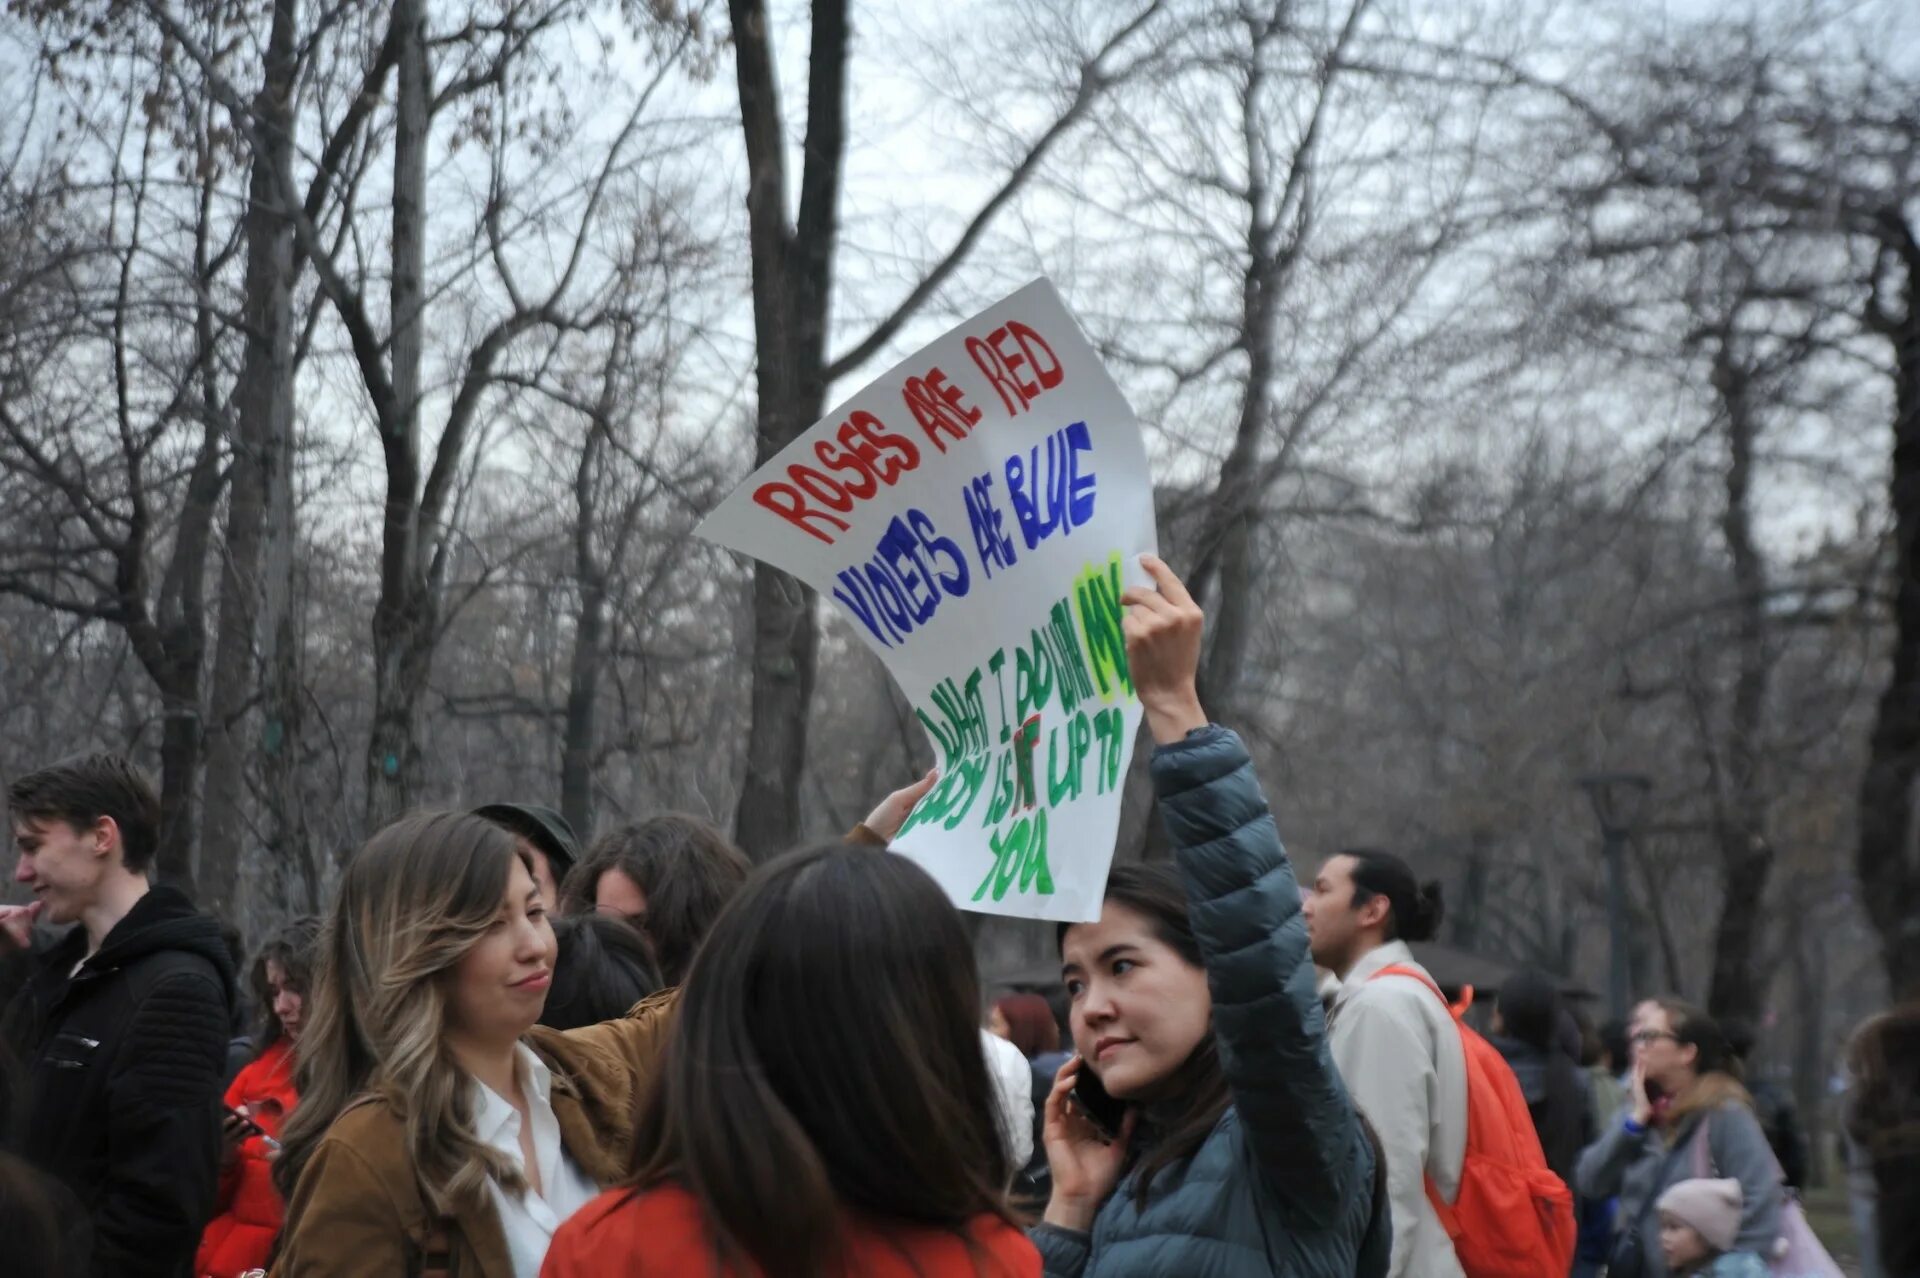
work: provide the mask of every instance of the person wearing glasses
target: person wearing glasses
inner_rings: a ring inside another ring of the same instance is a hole
[[[1631,1040],[1633,1067],[1628,1099],[1616,1117],[1580,1156],[1575,1175],[1577,1193],[1594,1199],[1618,1195],[1617,1230],[1607,1271],[1610,1278],[1666,1278],[1669,1272],[1661,1247],[1657,1202],[1668,1187],[1704,1176],[1737,1179],[1741,1185],[1741,1217],[1733,1249],[1769,1257],[1780,1234],[1783,1194],[1780,1172],[1720,1027],[1701,1010],[1678,1000],[1662,998],[1638,1010]]]

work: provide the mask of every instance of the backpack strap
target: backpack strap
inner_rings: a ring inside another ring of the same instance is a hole
[[[456,1278],[457,1269],[445,1219],[434,1221],[428,1231],[419,1255],[419,1265],[410,1269],[409,1278]]]
[[[1408,964],[1393,964],[1384,967],[1373,973],[1367,978],[1369,982],[1388,976],[1399,976],[1411,978],[1427,986],[1435,995],[1445,1002],[1445,995],[1429,973],[1419,967]]]
[[[1383,968],[1368,977],[1368,981],[1391,975],[1412,978],[1427,986],[1447,1007],[1450,1015],[1456,1021],[1462,1020],[1475,1001],[1475,987],[1470,984],[1463,984],[1458,998],[1450,1000],[1429,974],[1419,968],[1403,964],[1394,964]]]
[[[1689,1141],[1689,1157],[1691,1175],[1697,1179],[1706,1179],[1715,1176],[1711,1150],[1711,1110],[1701,1113],[1699,1122]]]

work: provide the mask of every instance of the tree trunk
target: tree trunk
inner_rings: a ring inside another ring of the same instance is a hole
[[[560,790],[562,815],[581,837],[590,837],[593,817],[592,795],[597,734],[596,715],[599,679],[603,661],[607,591],[607,572],[595,550],[594,538],[599,517],[596,484],[611,425],[617,356],[605,374],[597,410],[584,443],[575,476],[575,573],[581,597],[570,667],[563,735]],[[617,340],[626,341],[624,331]]]
[[[1450,943],[1464,950],[1477,951],[1481,943],[1485,910],[1491,884],[1490,861],[1483,837],[1476,834],[1471,839],[1463,858],[1464,863],[1459,894],[1446,911]]]
[[[1665,975],[1664,988],[1679,994],[1685,994],[1682,978],[1684,969],[1680,959],[1678,946],[1665,906],[1666,898],[1662,885],[1655,881],[1652,861],[1638,837],[1629,842],[1628,851],[1639,871],[1648,906],[1647,915],[1656,938]],[[1634,972],[1634,989],[1649,990],[1650,963],[1646,961],[1644,945],[1630,952],[1642,954],[1640,969]],[[1643,942],[1644,938],[1636,934],[1636,942]]]
[[[847,25],[845,0],[821,0],[813,6],[803,172],[798,220],[789,230],[786,211],[785,148],[765,7],[761,0],[730,0],[737,77],[749,169],[748,206],[757,355],[756,465],[767,462],[813,424],[823,410],[826,388],[826,344],[844,131]],[[797,843],[801,834],[800,796],[819,640],[813,592],[791,576],[756,562],[749,729],[744,776],[735,821],[735,840],[754,858],[770,857]]]
[[[561,772],[561,814],[582,838],[590,837],[593,824],[594,757],[597,747],[597,702],[604,641],[606,596],[604,581],[581,579],[581,608],[576,623],[564,725]]]
[[[293,407],[293,324],[294,232],[280,193],[292,188],[292,97],[297,66],[295,35],[297,0],[275,0],[262,87],[254,102],[255,142],[244,223],[247,253],[242,309],[245,344],[234,396],[235,424],[219,620],[212,674],[210,728],[207,738],[201,877],[208,884],[206,906],[218,912],[232,907],[247,835],[247,742],[252,736],[250,707],[262,684],[254,657],[261,640],[261,571],[270,491],[282,444],[290,441]],[[270,806],[281,798],[275,785],[265,786]]]
[[[424,693],[437,617],[424,559],[420,521],[419,403],[423,343],[425,194],[432,98],[424,0],[396,0],[392,19],[398,42],[392,226],[391,328],[391,403],[380,416],[387,488],[383,527],[381,586],[372,621],[375,696],[366,767],[366,822],[371,832],[413,807],[423,756],[418,739],[419,702]]]
[[[1726,503],[1720,525],[1729,551],[1736,597],[1735,675],[1724,754],[1724,775],[1716,788],[1716,836],[1720,847],[1723,888],[1721,908],[1715,931],[1708,1011],[1716,1017],[1758,1020],[1766,984],[1756,974],[1756,953],[1766,889],[1775,856],[1766,832],[1768,800],[1763,769],[1766,703],[1772,659],[1769,651],[1765,567],[1752,532],[1751,481],[1759,423],[1751,376],[1731,347],[1736,338],[1724,331],[1715,354],[1713,381],[1725,411],[1729,455],[1725,479]]]
[[[1273,263],[1256,259],[1243,284],[1243,338],[1249,362],[1233,444],[1225,461],[1197,541],[1189,588],[1197,602],[1208,608],[1211,635],[1196,679],[1201,701],[1214,721],[1238,726],[1238,700],[1255,615],[1266,597],[1253,583],[1253,534],[1260,495],[1256,482],[1260,445],[1267,425],[1276,369],[1273,352],[1277,287],[1272,286]],[[1258,224],[1249,230],[1250,245],[1262,236]]]
[[[321,882],[305,820],[305,788],[308,780],[303,767],[305,691],[302,675],[303,630],[295,600],[295,531],[292,480],[293,444],[290,427],[274,445],[268,482],[263,612],[261,758],[265,821],[264,845],[276,877],[275,902],[292,916],[317,911],[321,904]]]
[[[264,845],[279,882],[276,903],[293,915],[315,912],[321,905],[320,880],[305,822],[306,777],[303,766],[305,688],[302,675],[304,627],[296,589],[295,384],[297,358],[293,344],[292,287],[301,265],[294,255],[295,237],[288,220],[285,240],[287,313],[280,341],[273,349],[273,404],[262,420],[267,428],[262,444],[265,511],[262,548],[260,639],[262,795],[265,820]],[[273,161],[279,170],[276,191],[293,192],[292,98],[297,68],[294,58],[297,0],[275,0],[274,42],[285,39],[285,61],[269,53],[270,83],[285,85],[271,103],[286,128],[269,136]]]
[[[201,667],[205,654],[204,582],[216,513],[224,485],[220,464],[221,429],[210,414],[184,493],[172,552],[151,616],[133,604],[143,577],[137,570],[122,576],[123,589],[130,586],[129,639],[161,697],[163,720],[161,739],[161,823],[154,869],[156,876],[197,897],[193,860],[195,809],[203,737]],[[146,539],[144,534],[129,539],[136,555]]]
[[[1808,925],[1806,908],[1790,910],[1791,953],[1794,987],[1795,1036],[1793,1054],[1793,1091],[1808,1147],[1807,1188],[1824,1187],[1826,1160],[1823,1154],[1825,1131],[1825,1104],[1827,1072],[1825,1067],[1826,1025],[1825,1015],[1826,946]],[[1805,901],[1801,891],[1794,891],[1795,902]]]
[[[124,562],[120,585],[127,591],[129,634],[161,696],[163,713],[161,752],[161,824],[155,874],[196,897],[194,865],[195,806],[203,740],[202,669],[207,640],[205,593],[214,528],[225,484],[221,456],[225,433],[214,382],[216,336],[214,318],[204,285],[195,311],[196,369],[200,385],[202,433],[184,490],[170,553],[151,614],[142,614],[137,604],[144,577],[140,564],[153,537],[143,512],[128,537],[129,561]],[[211,280],[209,225],[212,190],[203,186],[195,244],[196,277],[203,282]]]
[[[395,820],[415,806],[417,782],[425,758],[419,743],[419,716],[432,656],[431,634],[435,623],[424,596],[410,596],[391,609],[375,607],[375,697],[367,763],[367,826],[368,834]]]
[[[196,878],[192,868],[195,805],[194,790],[201,754],[201,711],[196,680],[192,686],[162,692],[163,721],[160,749],[160,793],[161,817],[158,848],[153,866],[155,879],[172,884],[199,901]],[[208,902],[198,902],[212,909]]]
[[[754,624],[749,734],[745,774],[735,820],[735,837],[740,846],[758,860],[775,855],[799,842],[801,831],[800,790],[807,745],[807,722],[817,666],[818,634],[813,592],[794,578],[764,563],[756,563],[754,577]]]
[[[1892,346],[1895,362],[1895,392],[1890,489],[1895,545],[1894,639],[1888,683],[1878,703],[1860,795],[1859,838],[1856,861],[1864,905],[1880,938],[1883,963],[1895,1002],[1920,997],[1920,854],[1916,853],[1914,789],[1920,778],[1920,297],[1920,243],[1902,221],[1886,270],[1900,271],[1901,310],[1880,323]]]

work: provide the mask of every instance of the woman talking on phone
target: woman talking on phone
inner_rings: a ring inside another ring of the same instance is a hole
[[[1390,1230],[1379,1202],[1376,1154],[1331,1062],[1295,877],[1245,749],[1234,732],[1209,724],[1194,687],[1204,622],[1201,611],[1166,564],[1149,555],[1142,561],[1158,588],[1130,588],[1124,625],[1132,680],[1155,743],[1151,775],[1179,868],[1127,866],[1113,871],[1099,920],[1059,928],[1076,1057],[1063,1066],[1047,1101],[1044,1134],[1054,1184],[1042,1222],[1031,1231],[1051,1278],[1163,1274],[1384,1275]]]

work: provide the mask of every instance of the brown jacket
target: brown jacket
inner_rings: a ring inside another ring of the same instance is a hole
[[[352,1106],[331,1125],[294,1189],[273,1270],[274,1278],[388,1278],[514,1278],[504,1235],[491,1203],[438,1222],[431,1217],[416,1179],[400,1116],[384,1101],[375,1099]],[[644,999],[625,1018],[563,1033],[536,1026],[527,1041],[553,1073],[552,1104],[565,1150],[603,1188],[626,1174],[639,1105],[664,1049],[679,991],[671,988]]]

